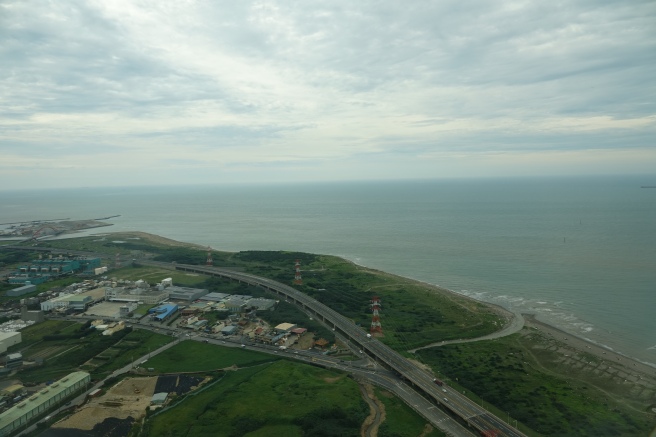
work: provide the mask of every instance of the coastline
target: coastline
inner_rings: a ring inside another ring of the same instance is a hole
[[[499,330],[492,334],[477,338],[435,343],[407,351],[413,353],[417,350],[455,343],[464,343],[480,341],[503,337],[520,331],[524,328],[534,328],[546,335],[564,343],[569,347],[581,353],[589,353],[606,362],[613,363],[613,367],[617,367],[629,375],[637,382],[640,378],[636,373],[656,379],[656,365],[643,362],[636,358],[624,354],[584,338],[577,334],[567,331],[552,324],[538,319],[536,314],[515,312],[498,304],[477,299],[436,284],[432,284],[424,281],[402,276],[376,269],[345,259],[357,266],[373,273],[405,280],[415,284],[419,284],[435,292],[457,299],[461,299],[483,305],[505,319],[505,325]]]
[[[598,358],[604,363],[626,373],[636,382],[640,379],[638,373],[649,377],[656,378],[656,368],[631,357],[627,356],[565,331],[547,323],[539,321],[533,314],[523,314],[525,321],[525,326],[530,329],[532,328],[551,338],[555,339],[564,344],[564,348],[571,348],[581,353],[585,353],[593,355]]]
[[[612,361],[616,366],[621,367],[627,372],[635,372],[656,378],[656,367],[652,365],[600,345],[571,332],[566,331],[547,322],[538,320],[535,314],[530,314],[514,312],[498,304],[481,300],[452,290],[442,286],[368,267],[345,258],[339,257],[346,261],[375,274],[382,275],[420,285],[434,292],[439,293],[455,300],[466,301],[484,306],[504,319],[505,323],[501,329],[490,335],[474,339],[462,340],[464,342],[471,342],[502,337],[520,331],[524,328],[534,328],[549,336],[562,342],[581,353],[590,353],[603,360]],[[154,234],[141,231],[104,232],[102,235],[120,235],[140,238],[164,245],[195,248],[201,250],[206,250],[207,248],[198,244],[183,242]],[[436,346],[443,343],[423,346],[422,348]],[[68,235],[76,239],[77,235]],[[212,249],[218,252],[221,250]]]

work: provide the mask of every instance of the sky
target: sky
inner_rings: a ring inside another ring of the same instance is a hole
[[[295,182],[607,174],[645,174],[656,178],[656,2],[636,0],[504,1],[240,1],[0,0],[0,190],[49,187]]]

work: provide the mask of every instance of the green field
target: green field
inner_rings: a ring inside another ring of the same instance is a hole
[[[376,388],[375,391],[376,397],[384,404],[385,408],[386,420],[381,424],[378,434],[379,437],[400,437],[411,436],[438,437],[447,436],[443,432],[437,429],[428,430],[426,420],[419,415],[393,394],[384,389]]]
[[[170,437],[183,435],[187,437],[224,436],[343,436],[360,436],[360,427],[368,412],[368,407],[362,398],[356,383],[343,374],[332,372],[307,365],[281,360],[231,372],[226,372],[222,379],[204,391],[188,396],[177,406],[152,417],[143,429],[142,436]]]
[[[150,359],[145,366],[152,368],[159,373],[182,372],[195,372],[210,371],[235,366],[239,367],[248,366],[279,360],[278,357],[234,347],[222,347],[189,340],[181,342]]]

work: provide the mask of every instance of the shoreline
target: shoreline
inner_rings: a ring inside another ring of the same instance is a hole
[[[468,343],[502,337],[521,331],[522,327],[535,328],[573,348],[582,353],[590,353],[602,360],[613,362],[615,366],[624,367],[626,372],[636,372],[656,378],[656,364],[648,363],[585,338],[578,334],[574,333],[552,323],[538,319],[538,314],[515,312],[499,304],[477,299],[442,286],[424,281],[403,276],[368,267],[350,260],[346,260],[360,267],[367,270],[404,279],[427,287],[436,292],[482,304],[505,319],[505,324],[501,329],[492,334],[473,339],[438,342],[407,351],[413,353],[418,350],[455,343]]]
[[[607,348],[576,335],[570,333],[552,325],[538,320],[534,314],[523,314],[525,321],[525,326],[530,329],[533,328],[575,350],[593,355],[598,358],[609,363],[612,363],[613,367],[621,367],[624,372],[631,373],[640,373],[651,377],[656,378],[656,367]]]
[[[537,329],[560,340],[583,353],[591,353],[603,360],[612,357],[613,362],[623,366],[628,363],[631,367],[627,370],[638,370],[642,373],[656,378],[656,365],[643,362],[638,359],[611,349],[544,321],[539,320],[536,314],[514,312],[498,304],[478,299],[447,288],[443,286],[365,266],[354,261],[337,255],[329,255],[338,257],[359,267],[374,273],[393,277],[424,286],[433,291],[453,298],[466,300],[475,303],[484,305],[493,312],[497,314],[505,320],[505,324],[496,332],[479,340],[473,338],[469,341],[479,341],[488,338],[498,338],[518,332],[524,327]],[[188,247],[206,250],[206,248],[198,244],[184,242],[142,231],[120,231],[116,232],[103,232],[102,235],[128,235],[157,243],[171,246]],[[83,237],[82,235],[73,235],[69,234],[70,238]],[[514,322],[516,327],[511,328]],[[218,252],[223,251],[212,249]],[[517,323],[519,319],[519,327]]]

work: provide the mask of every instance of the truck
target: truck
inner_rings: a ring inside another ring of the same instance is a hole
[[[441,387],[444,383],[440,380],[435,378],[434,380],[433,378],[433,382],[437,385]]]

